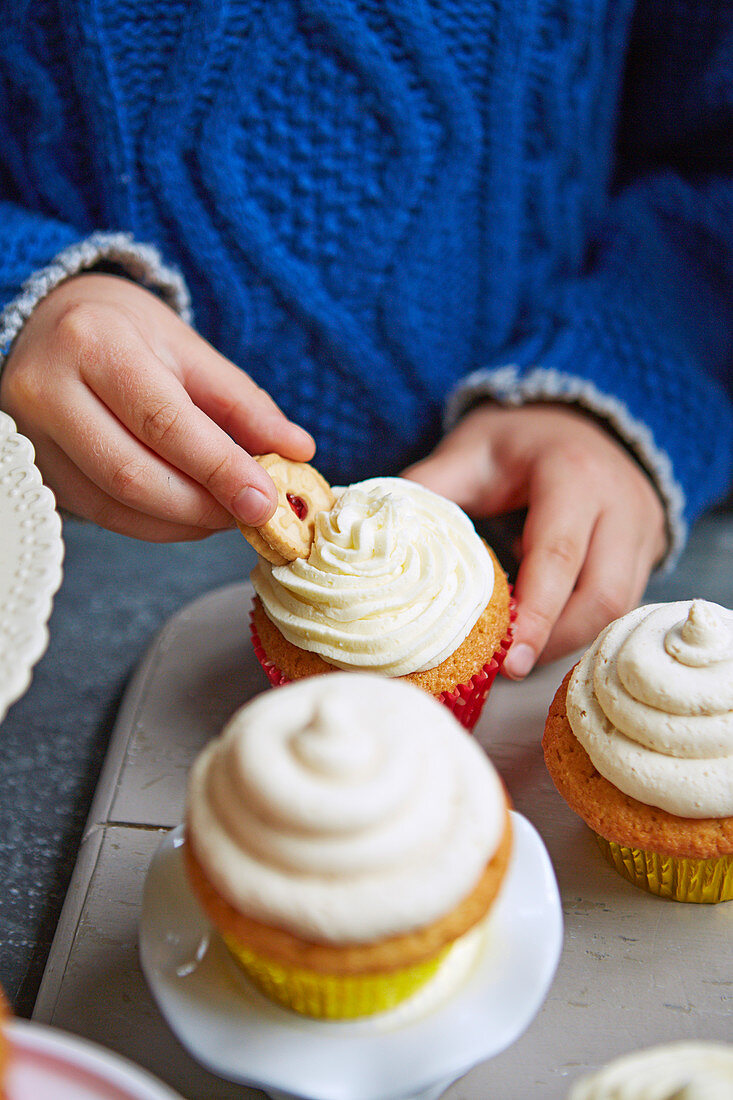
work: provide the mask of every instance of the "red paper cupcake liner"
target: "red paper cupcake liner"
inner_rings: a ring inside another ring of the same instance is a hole
[[[512,596],[510,600],[510,621],[507,635],[488,663],[466,683],[458,686],[450,691],[442,693],[435,697],[451,711],[459,722],[468,730],[473,730],[481,715],[486,699],[511,645],[516,614],[516,604]]]
[[[434,697],[450,710],[462,726],[468,730],[473,730],[481,714],[489,692],[511,646],[516,615],[516,605],[512,596],[510,602],[510,622],[507,634],[492,657],[479,672],[475,673],[468,682],[458,685],[452,690],[441,693]],[[255,654],[271,685],[277,687],[291,682],[267,655],[262,646],[251,611],[250,616],[250,630]]]
[[[250,629],[253,647],[256,656],[271,685],[277,687],[291,682],[288,677],[284,675],[271,659],[267,656],[262,646],[254,620],[254,615],[252,611],[250,613]]]

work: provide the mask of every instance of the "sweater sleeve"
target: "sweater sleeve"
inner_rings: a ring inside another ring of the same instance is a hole
[[[184,281],[177,270],[165,264],[156,246],[135,241],[129,233],[97,231],[85,236],[61,221],[27,210],[12,202],[0,200],[0,372],[13,341],[37,304],[60,283],[81,272],[96,269],[118,272],[153,290],[187,321],[191,321],[190,298]]]
[[[467,377],[448,398],[445,423],[448,429],[473,403],[487,398],[514,405],[537,401],[563,401],[585,408],[608,425],[630,449],[652,479],[666,507],[670,542],[667,565],[675,559],[685,542],[688,526],[704,509],[727,494],[733,474],[733,148],[730,143],[733,121],[733,96],[729,61],[726,81],[717,67],[725,51],[690,48],[701,61],[694,66],[683,42],[674,42],[670,25],[662,57],[647,50],[649,73],[637,73],[639,98],[631,101],[632,129],[620,129],[620,150],[625,156],[605,218],[594,237],[584,272],[552,285],[537,310],[522,319],[515,336],[495,362]],[[670,89],[666,101],[650,99],[650,80],[663,73]]]

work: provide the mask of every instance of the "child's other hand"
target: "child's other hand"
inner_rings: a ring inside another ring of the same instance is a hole
[[[274,450],[296,461],[308,461],[316,450],[311,436],[286,418],[269,396],[240,369],[218,353],[151,292],[123,278],[90,272],[59,285],[36,308],[13,345],[0,381],[0,404],[35,445],[37,463],[61,507],[119,533],[153,541],[192,540],[233,525],[234,517],[251,526],[267,521],[278,499],[269,475],[249,456]]]
[[[406,470],[405,475],[448,497],[476,517],[488,517],[527,507],[515,592],[518,609],[514,641],[503,668],[510,677],[523,678],[541,654],[542,662],[555,659],[591,642],[605,625],[639,603],[650,573],[666,549],[665,518],[662,504],[649,478],[620,444],[590,417],[567,407],[555,405],[528,405],[517,409],[484,403],[470,412],[427,458]]]

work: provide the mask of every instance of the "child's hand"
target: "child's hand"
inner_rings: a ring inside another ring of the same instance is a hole
[[[308,461],[316,449],[310,435],[285,418],[272,400],[243,371],[215,351],[155,295],[125,278],[89,273],[62,283],[37,306],[13,346],[0,381],[0,404],[35,445],[37,463],[61,507],[117,532],[154,541],[194,539],[233,525],[235,518],[249,525],[261,524],[273,513],[277,498],[270,477],[249,455],[273,451],[298,461]]]
[[[603,627],[639,602],[651,571],[666,550],[665,519],[662,504],[649,478],[618,442],[589,416],[560,405],[530,405],[511,409],[485,403],[470,412],[427,458],[406,470],[405,475],[450,498],[475,517],[489,517],[526,506],[527,514],[522,536],[521,557],[515,588],[518,610],[514,640],[503,669],[512,678],[523,678],[540,655],[545,662],[589,643]]]

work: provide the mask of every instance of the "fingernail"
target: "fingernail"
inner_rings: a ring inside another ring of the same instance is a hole
[[[295,442],[309,452],[311,456],[315,453],[316,445],[314,438],[309,432],[298,425],[294,425],[300,438]]]
[[[303,428],[299,425],[291,422],[298,432],[303,440],[315,446],[315,441],[313,436],[307,430]]]
[[[238,492],[232,502],[232,510],[235,516],[242,522],[252,526],[256,526],[266,521],[272,512],[272,505],[268,497],[259,490],[251,486],[247,486]]]
[[[533,649],[525,643],[511,646],[504,663],[504,670],[507,675],[513,679],[522,679],[530,672],[534,665],[536,660],[536,655]]]

